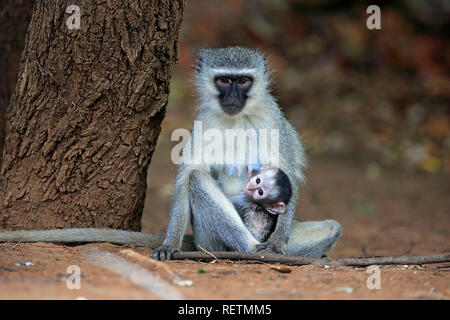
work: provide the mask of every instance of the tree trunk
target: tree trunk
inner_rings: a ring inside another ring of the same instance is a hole
[[[33,2],[29,0],[3,0],[0,9],[0,69],[2,74],[0,78],[0,164],[1,166],[2,153],[6,131],[6,119],[5,115],[17,78],[21,53],[23,51],[26,31],[30,21],[33,6]]]
[[[168,96],[171,68],[177,58],[177,40],[185,0],[138,1],[110,0],[71,1],[40,0],[35,3],[21,62],[18,81],[7,112],[8,128],[4,150],[0,181],[0,225],[6,229],[36,229],[74,227],[107,227],[121,229],[140,230],[146,186],[147,169],[158,138]],[[78,5],[81,10],[80,29],[69,29],[66,22],[72,14],[65,11],[69,5]]]

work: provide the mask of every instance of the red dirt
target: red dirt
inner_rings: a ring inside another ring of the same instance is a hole
[[[366,268],[340,267],[332,267],[328,268],[312,266],[293,267],[289,265],[290,273],[281,273],[272,269],[273,265],[261,264],[235,263],[228,261],[220,261],[216,263],[206,263],[190,261],[171,261],[166,264],[183,279],[193,280],[193,285],[189,287],[174,286],[188,299],[450,299],[449,276],[450,265],[440,264],[404,267],[396,266],[381,266],[381,289],[369,290],[366,285],[367,277]],[[117,253],[124,247],[107,244],[95,244],[72,247],[51,244],[37,243],[35,244],[1,245],[0,268],[0,299],[75,299],[80,297],[90,299],[153,299],[157,297],[115,273],[89,264],[84,258],[84,248],[93,247]],[[67,271],[68,265],[78,265],[81,270],[81,289],[70,290],[66,287]],[[132,262],[138,264],[170,283],[172,278],[165,270],[144,262],[136,261],[132,258],[126,258]],[[134,248],[134,250],[147,256],[151,250],[147,248]],[[16,262],[33,262],[33,266],[15,265]]]

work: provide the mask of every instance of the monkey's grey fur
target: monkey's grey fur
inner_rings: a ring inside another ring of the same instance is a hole
[[[152,252],[151,257],[162,260],[170,259],[171,253],[178,251],[191,218],[195,243],[210,251],[234,250],[246,252],[257,250],[265,250],[277,253],[300,255],[306,252],[312,256],[322,256],[326,249],[333,245],[341,233],[341,226],[335,221],[330,220],[300,225],[292,223],[298,196],[298,188],[304,179],[303,170],[306,164],[303,147],[295,130],[285,118],[269,91],[269,73],[266,60],[258,51],[240,47],[201,50],[198,58],[196,82],[201,102],[196,120],[202,121],[204,131],[211,128],[218,130],[225,136],[226,129],[279,129],[280,157],[278,167],[287,174],[292,184],[292,198],[287,207],[287,212],[278,218],[275,229],[266,243],[258,242],[245,226],[228,197],[239,192],[243,186],[242,180],[232,175],[229,166],[205,163],[201,164],[182,164],[179,169],[173,198],[167,235],[163,245]],[[242,111],[234,115],[225,114],[218,100],[218,93],[215,83],[216,77],[223,75],[243,75],[252,75],[253,85],[249,92],[245,106]],[[261,164],[271,165],[270,159],[259,159]],[[304,227],[313,227],[308,233]],[[192,131],[191,140],[195,138]]]
[[[270,215],[261,205],[257,204],[249,199],[245,194],[239,194],[230,198],[230,199],[237,211],[243,222],[246,227],[255,238],[259,242],[265,242],[273,231],[277,220],[277,215]]]
[[[197,75],[199,76],[207,72],[212,69],[219,68],[223,68],[228,69],[232,67],[238,70],[244,70],[248,68],[259,69],[262,67],[264,72],[268,73],[267,60],[259,52],[243,47],[232,47],[234,48],[226,47],[228,48],[204,49],[200,50],[197,60]]]

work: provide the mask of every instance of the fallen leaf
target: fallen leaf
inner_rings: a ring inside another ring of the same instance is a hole
[[[286,267],[280,266],[271,266],[270,268],[281,273],[291,273],[292,271],[291,269]]]

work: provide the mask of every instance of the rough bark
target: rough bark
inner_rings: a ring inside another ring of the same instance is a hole
[[[81,7],[81,28],[69,30],[65,24],[70,14],[65,13],[68,3],[64,1],[42,0],[36,1],[21,61],[18,81],[7,112],[8,130],[4,149],[0,185],[0,226],[6,229],[38,229],[72,227],[101,227],[140,230],[146,183],[147,170],[159,133],[168,97],[171,68],[177,58],[177,40],[185,0],[140,0],[107,0],[73,1],[69,3]]]
[[[4,0],[0,6],[0,68],[1,72],[0,81],[0,166],[1,164],[2,153],[6,131],[6,119],[5,114],[15,85],[17,81],[19,67],[20,57],[24,47],[26,31],[30,21],[33,5],[33,1],[29,0]]]

